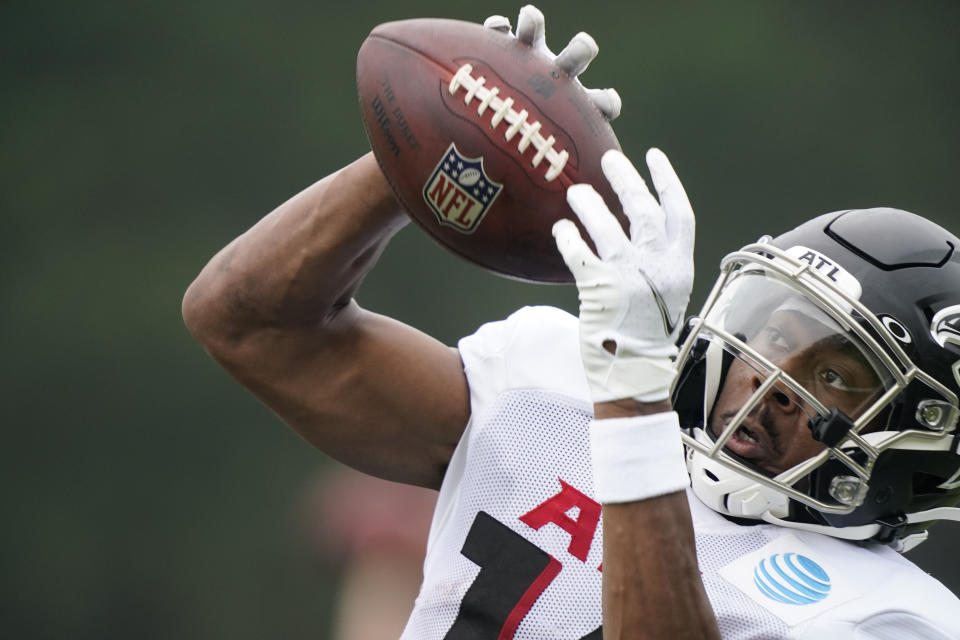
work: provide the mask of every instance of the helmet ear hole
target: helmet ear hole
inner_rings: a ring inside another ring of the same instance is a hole
[[[720,481],[718,477],[712,472],[708,469],[704,468],[703,471],[705,476],[711,480],[716,483]]]

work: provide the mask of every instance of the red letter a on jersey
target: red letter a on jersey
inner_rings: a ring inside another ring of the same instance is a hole
[[[601,513],[601,505],[559,478],[562,490],[518,519],[537,531],[546,524],[552,522],[570,534],[571,540],[568,549],[569,553],[582,561],[586,562]],[[576,521],[566,513],[573,507],[579,508],[579,514]]]

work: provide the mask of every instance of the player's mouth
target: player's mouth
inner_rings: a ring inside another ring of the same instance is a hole
[[[762,456],[764,452],[761,437],[756,430],[744,426],[740,426],[726,443],[726,447],[739,456],[750,459],[756,459]]]
[[[758,424],[748,419],[742,423],[725,444],[725,449],[739,457],[752,462],[762,469],[768,467],[778,456],[776,430],[773,425],[768,426],[762,423],[762,418]],[[715,425],[712,430],[716,439],[733,417],[733,412],[729,415],[721,415],[721,425]]]

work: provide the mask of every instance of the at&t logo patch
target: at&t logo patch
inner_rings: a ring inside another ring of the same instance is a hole
[[[750,553],[741,556],[719,570],[719,575],[728,583],[734,586],[757,605],[768,611],[789,625],[796,625],[861,596],[860,584],[851,580],[852,576],[839,568],[847,565],[843,553],[870,553],[858,549],[838,550],[834,543],[820,544],[815,548],[788,532],[779,535],[772,541]]]
[[[830,578],[820,565],[805,556],[789,552],[782,554],[775,554],[760,561],[754,571],[754,583],[763,595],[777,602],[790,605],[809,605],[823,600],[828,596],[831,588]]]
[[[422,190],[425,201],[435,214],[440,224],[450,226],[463,233],[472,233],[477,227],[504,186],[491,180],[485,173],[482,158],[466,158],[457,149],[454,143],[451,143]]]

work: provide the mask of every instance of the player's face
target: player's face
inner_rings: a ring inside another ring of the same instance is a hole
[[[826,407],[839,409],[852,418],[858,417],[882,392],[883,386],[875,370],[852,342],[834,327],[823,324],[796,310],[774,311],[746,343],[799,383]],[[808,423],[816,414],[813,408],[786,385],[774,386],[752,410],[726,445],[727,449],[771,474],[779,473],[820,452],[825,447],[813,439]],[[769,375],[766,370],[750,365],[748,359],[735,358],[731,365],[710,417],[710,428],[715,436],[721,433]]]

